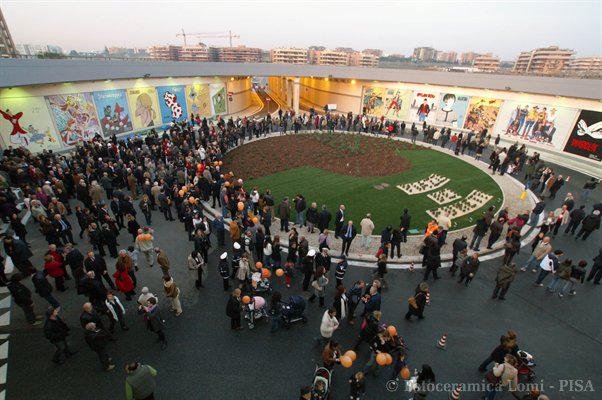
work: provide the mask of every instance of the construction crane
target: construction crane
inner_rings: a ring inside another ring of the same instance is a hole
[[[235,38],[237,39],[241,37],[238,35],[232,34],[232,31],[224,32],[215,32],[193,33],[186,33],[183,28],[181,33],[176,34],[176,37],[183,37],[185,48],[187,45],[187,36],[192,36],[202,38],[229,38],[230,47],[232,47],[232,39]]]

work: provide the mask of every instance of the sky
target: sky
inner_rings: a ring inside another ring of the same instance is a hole
[[[82,51],[100,50],[106,47],[147,47],[165,44],[183,44],[182,38],[175,35],[183,29],[189,33],[226,32],[230,30],[241,37],[232,44],[259,48],[324,46],[328,48],[349,47],[356,49],[376,48],[388,53],[410,55],[414,47],[429,46],[444,51],[492,53],[504,60],[514,60],[519,52],[554,45],[575,50],[579,57],[602,56],[602,0],[334,0],[196,0],[100,0],[0,0],[0,5],[15,43],[59,45],[65,51],[75,50]],[[228,38],[202,39],[189,37],[188,44],[200,41],[209,45],[228,46]]]

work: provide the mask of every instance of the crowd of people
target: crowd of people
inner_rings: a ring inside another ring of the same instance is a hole
[[[4,150],[1,175],[0,216],[10,223],[10,233],[3,235],[4,250],[15,270],[5,267],[0,276],[31,325],[44,324],[44,336],[56,347],[51,361],[59,365],[76,353],[68,344],[69,324],[59,317],[61,306],[52,291],[67,291],[65,281],[73,281],[77,294],[83,296],[80,324],[88,347],[96,353],[105,372],[116,368],[108,352],[117,325],[127,332],[124,302],[137,301],[137,310],[164,350],[168,344],[158,298],[136,276],[141,261],[148,267],[160,266],[163,293],[176,317],[183,313],[179,288],[170,272],[171,265],[167,252],[155,244],[153,228],[159,210],[167,225],[179,220],[194,249],[187,258],[188,269],[196,272],[195,287],[200,290],[207,284],[208,269],[217,271],[228,298],[226,310],[233,330],[241,330],[246,301],[272,273],[284,277],[287,289],[293,285],[293,277],[300,273],[299,290],[311,292],[306,299],[324,308],[318,340],[324,367],[332,370],[344,357],[337,340],[337,330],[343,320],[352,325],[362,322],[355,350],[367,342],[371,352],[367,364],[349,378],[351,398],[359,398],[366,390],[364,377],[390,365],[390,380],[397,380],[405,364],[407,347],[395,328],[385,323],[381,309],[388,260],[401,257],[411,223],[410,209],[404,210],[397,224],[386,227],[381,233],[373,281],[345,281],[350,245],[359,232],[364,249],[370,245],[374,227],[369,213],[359,224],[360,232],[346,216],[346,205],[341,205],[333,217],[324,205],[320,210],[316,199],[307,200],[300,194],[293,199],[275,200],[269,189],[247,188],[242,180],[222,168],[224,153],[246,140],[278,130],[324,129],[404,135],[406,124],[361,116],[308,113],[299,116],[280,111],[278,117],[262,119],[245,118],[211,121],[192,116],[189,122],[174,123],[169,130],[127,140],[96,138],[63,155],[45,151],[34,156],[22,148]],[[500,148],[498,138],[492,146],[489,134],[440,132],[424,124],[424,141],[480,158],[484,148],[494,147],[490,157],[492,173],[526,173],[526,188],[539,192],[541,197],[533,209],[516,216],[489,208],[476,222],[471,240],[464,236],[453,241],[449,249],[453,254],[451,276],[460,271],[458,283],[468,286],[478,272],[480,243],[488,234],[487,249],[503,237],[504,255],[492,296],[503,301],[518,270],[514,258],[521,248],[521,230],[527,223],[539,230],[529,259],[520,271],[540,272],[534,284],[542,287],[547,276],[553,275],[546,289],[561,296],[575,295],[577,286],[587,280],[599,285],[602,277],[602,248],[592,261],[571,259],[553,243],[558,235],[572,235],[585,241],[600,225],[601,202],[586,208],[597,182],[589,181],[578,201],[568,192],[560,208],[548,211],[544,197],[555,198],[564,181],[535,154],[529,157],[525,147]],[[409,298],[405,320],[422,319],[430,299],[429,276],[440,280],[441,255],[452,221],[445,213],[424,227],[425,237],[419,253],[423,255],[424,276]],[[127,364],[127,399],[153,399],[155,369],[134,361]],[[516,353],[497,351],[493,372],[506,385],[515,385],[516,375],[498,365],[516,366]],[[33,265],[28,235],[31,228],[38,229],[48,244],[42,264]],[[415,399],[424,399],[428,394],[424,384],[435,381],[435,374],[427,363],[417,373]],[[275,291],[268,302],[275,331],[281,326],[282,294]],[[24,283],[30,277],[36,293],[49,304],[44,322],[35,314],[32,293]],[[34,222],[24,225],[18,199],[10,187],[20,188],[25,206]],[[330,228],[342,245],[338,260],[332,260]],[[220,249],[217,265],[208,265],[211,246]],[[319,232],[318,249],[311,248],[305,235]],[[301,398],[320,398],[311,388],[302,388]],[[383,364],[379,354],[389,354],[392,362]],[[415,142],[419,130],[413,123],[410,133]],[[278,216],[280,232],[271,225]],[[287,249],[281,243],[281,235],[286,236]],[[496,391],[488,391],[489,400]]]

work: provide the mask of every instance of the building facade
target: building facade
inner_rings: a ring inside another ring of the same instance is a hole
[[[202,62],[206,62],[211,61],[210,55],[210,51],[208,47],[199,45],[200,46],[187,46],[183,47],[179,50],[179,54],[178,56],[180,61]]]
[[[557,74],[563,71],[572,59],[575,53],[573,50],[567,49],[561,49],[557,46],[551,46],[546,48],[539,48],[531,51],[521,52],[514,65],[513,71],[516,73],[553,74]]]
[[[299,48],[275,48],[270,50],[270,62],[277,64],[308,64],[308,57],[309,53],[307,49]]]
[[[349,53],[341,51],[325,50],[310,50],[309,55],[310,63],[313,64],[322,65],[343,66],[347,66],[349,61]]]
[[[595,75],[600,75],[602,72],[602,58],[598,57],[588,57],[586,58],[576,58],[572,60],[567,64],[566,68],[566,72],[571,73],[582,74],[586,75],[590,74]]]
[[[234,63],[260,63],[262,60],[262,50],[258,48],[251,48],[244,46],[238,46],[234,47],[228,47],[210,48],[212,59],[211,61]]]
[[[182,46],[168,45],[162,46],[153,46],[148,49],[149,56],[153,59],[157,60],[172,61],[179,61],[180,53],[182,49]]]
[[[452,63],[456,63],[457,61],[458,55],[456,52],[452,51],[447,51],[445,52],[439,52],[437,55],[437,61],[439,62]]]
[[[473,67],[478,71],[483,72],[495,72],[499,70],[500,66],[500,61],[499,57],[496,57],[489,53],[487,54],[480,55],[475,58],[473,63]]]
[[[467,65],[471,65],[473,64],[475,59],[479,56],[479,54],[474,52],[463,52],[465,53],[461,53],[459,61],[460,61],[460,64]]]
[[[377,67],[379,62],[379,57],[375,55],[371,54],[367,54],[362,52],[360,53],[356,52],[349,55],[349,61],[348,66],[372,67]]]
[[[13,58],[17,57],[17,51],[11,35],[1,9],[0,10],[0,58]]]
[[[417,61],[436,61],[437,52],[434,48],[430,47],[416,47],[418,48],[414,48],[412,58]]]

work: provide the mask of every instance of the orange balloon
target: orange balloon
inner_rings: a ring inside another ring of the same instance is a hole
[[[256,226],[259,222],[259,219],[256,217],[255,216],[252,220],[252,221]]]
[[[190,204],[194,204],[196,201],[196,199],[195,198],[191,196],[188,200]]]
[[[263,266],[262,262],[258,261],[257,261],[255,265],[257,269],[261,269]]]
[[[249,304],[251,302],[251,298],[249,296],[245,295],[246,296],[243,296],[242,300],[243,304]]]
[[[392,356],[388,353],[385,353],[386,361],[386,365],[391,365],[393,361],[393,360]]]
[[[237,207],[239,211],[242,211],[244,208],[244,203],[242,202],[238,202],[238,203]]]
[[[387,332],[388,330],[389,335],[394,336],[398,335],[397,334],[397,331],[395,327],[391,325],[387,327]]]
[[[385,366],[387,362],[387,358],[385,354],[386,353],[378,353],[376,357],[376,361],[379,366]]]
[[[184,192],[183,190],[180,190],[178,193],[180,197],[183,197],[185,193]]]
[[[217,162],[216,160],[214,163],[214,166],[218,166],[219,164],[218,160]]]
[[[284,270],[280,268],[277,268],[275,272],[276,276],[281,277],[284,275]]]
[[[357,356],[354,350],[348,350],[344,355],[349,357],[354,361],[356,360]]]
[[[410,378],[410,371],[408,367],[403,367],[400,373],[401,377],[406,380]]]
[[[345,356],[340,357],[340,363],[343,367],[347,368],[349,368],[352,366],[353,362],[353,361],[349,356],[343,355]]]
[[[187,187],[186,186],[182,186],[181,190],[185,193],[187,192]]]
[[[265,279],[269,279],[271,276],[271,271],[269,269],[265,268],[263,268],[262,271],[262,277]]]
[[[221,162],[220,160],[218,163],[219,166],[222,166],[223,164],[222,160]]]

